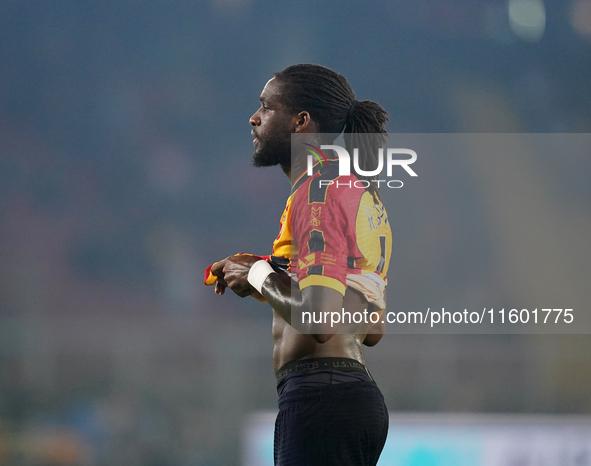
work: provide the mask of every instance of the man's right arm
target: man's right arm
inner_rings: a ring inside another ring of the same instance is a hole
[[[298,284],[270,269],[268,262],[245,255],[235,255],[217,263],[212,268],[212,273],[223,280],[222,289],[228,287],[241,297],[249,296],[259,288],[262,295],[283,320],[302,333],[308,335],[319,343],[324,343],[337,333],[339,325],[333,326],[329,320],[325,320],[320,323],[314,323],[312,318],[304,323],[303,313],[308,312],[321,313],[325,316],[338,312],[342,309],[343,295],[334,289],[321,286],[310,286],[300,291]],[[251,280],[258,281],[256,287],[252,284]],[[255,278],[262,273],[260,280]],[[252,267],[255,274],[250,274]]]

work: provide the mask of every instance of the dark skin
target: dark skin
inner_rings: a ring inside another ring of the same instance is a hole
[[[371,307],[362,295],[351,288],[347,288],[344,296],[334,289],[322,286],[309,286],[300,291],[298,285],[286,274],[271,273],[265,280],[262,289],[262,295],[273,308],[273,331],[274,349],[273,358],[275,370],[293,360],[316,357],[346,357],[365,363],[361,345],[374,346],[383,336],[385,324],[379,322],[370,326],[362,333],[338,333],[339,325],[331,326],[329,321],[324,324],[299,325],[297,330],[291,325],[292,321],[302,323],[301,313],[306,311],[327,312],[338,312],[344,308],[350,312],[362,312],[366,309],[371,312]],[[290,133],[317,133],[317,128],[309,113],[304,111],[292,115],[282,101],[282,85],[273,78],[267,83],[260,96],[261,106],[250,119],[255,149],[252,162],[257,166],[280,165],[292,184],[290,145]],[[252,265],[260,259],[245,254],[228,257],[214,265],[211,272],[218,277],[215,293],[224,294],[226,286],[241,297],[249,296],[262,297],[248,282],[247,277]]]

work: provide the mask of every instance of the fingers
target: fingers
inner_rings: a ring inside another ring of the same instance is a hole
[[[216,276],[217,280],[215,288],[215,293],[222,296],[225,292],[226,288],[229,288],[242,298],[250,295],[255,291],[247,280],[248,272],[253,261],[259,260],[249,255],[237,255],[231,256],[223,260],[213,264],[210,271],[212,275]]]
[[[218,279],[216,283],[215,292],[216,294],[223,295],[225,291],[225,290],[228,286],[228,284],[223,276],[219,276]]]
[[[235,288],[231,288],[238,296],[243,298],[248,296],[252,294],[255,290],[251,288],[241,288],[243,289]],[[220,280],[216,284],[215,289],[215,293],[221,295],[225,294],[225,290],[228,286],[224,284],[222,284]]]
[[[215,292],[216,294],[223,295],[227,286],[221,283],[219,279],[217,283],[216,281]]]
[[[225,287],[228,287],[229,285],[226,279],[225,275],[223,276],[218,277],[217,283],[219,283]]]
[[[227,260],[223,260],[213,264],[211,268],[211,273],[216,276],[221,277],[223,277],[223,269],[225,265],[226,261]]]

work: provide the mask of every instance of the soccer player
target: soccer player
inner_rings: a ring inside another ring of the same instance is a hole
[[[390,226],[373,177],[338,176],[338,160],[333,159],[315,163],[313,176],[307,176],[305,155],[299,164],[293,158],[291,134],[310,136],[310,142],[319,133],[343,133],[349,143],[358,142],[363,146],[363,139],[355,135],[373,133],[383,143],[387,113],[379,104],[368,100],[358,101],[346,79],[331,69],[319,65],[297,64],[276,73],[266,84],[260,96],[260,107],[250,119],[254,141],[253,165],[260,167],[280,165],[292,185],[292,191],[281,219],[280,233],[273,245],[273,254],[267,258],[242,254],[232,256],[212,265],[210,277],[216,282],[216,293],[223,294],[227,286],[241,297],[251,295],[270,304],[273,310],[273,358],[279,397],[279,412],[275,426],[274,450],[275,464],[279,466],[375,465],[385,444],[388,427],[388,413],[381,393],[366,367],[362,347],[376,345],[384,334],[384,324],[381,319],[373,319],[363,328],[347,331],[327,319],[318,324],[302,318],[306,312],[324,316],[367,311],[377,318],[385,308],[385,283],[391,249]],[[377,157],[368,156],[360,168],[367,171],[375,169]],[[319,177],[340,181],[340,188],[334,183],[318,183]],[[341,188],[351,181],[362,188]]]

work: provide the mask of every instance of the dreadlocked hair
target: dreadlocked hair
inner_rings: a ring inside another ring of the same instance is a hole
[[[346,148],[353,157],[353,148],[359,149],[359,169],[366,171],[376,170],[378,164],[378,151],[385,144],[387,133],[385,126],[388,121],[388,114],[380,104],[369,100],[357,101],[350,85],[342,75],[324,66],[315,64],[295,64],[273,74],[282,85],[284,103],[293,112],[308,111],[317,125],[319,133],[344,133]],[[358,179],[369,181],[367,191],[371,193],[377,204],[379,197],[378,184],[370,181],[378,179],[378,175],[369,177],[358,175]]]

